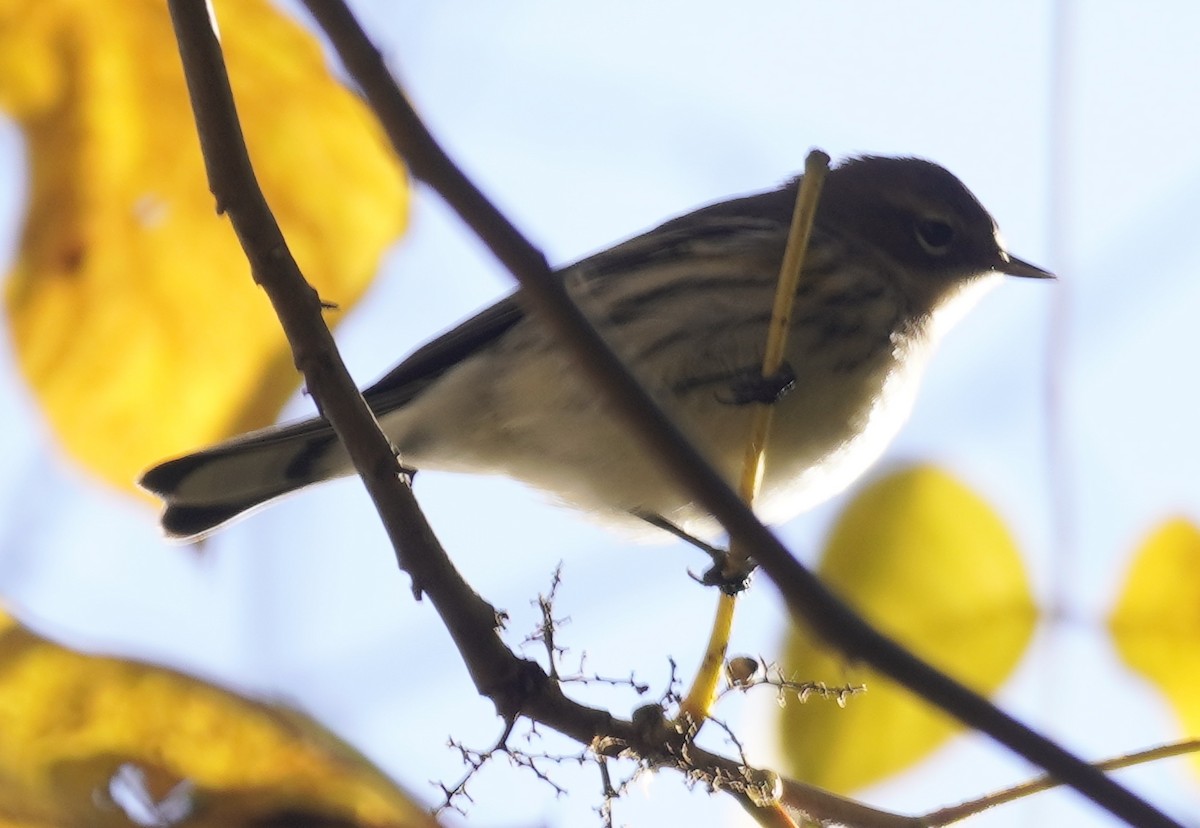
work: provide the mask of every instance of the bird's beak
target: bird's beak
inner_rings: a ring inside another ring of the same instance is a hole
[[[1024,278],[1051,279],[1056,278],[1054,274],[1010,255],[1006,252],[1001,251],[1001,264],[995,268],[1001,273]]]

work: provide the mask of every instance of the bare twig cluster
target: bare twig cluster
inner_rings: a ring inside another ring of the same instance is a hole
[[[835,702],[839,707],[845,707],[848,698],[866,691],[866,685],[849,685],[831,686],[822,681],[799,680],[793,676],[787,676],[777,663],[747,656],[739,656],[729,660],[725,665],[726,686],[719,695],[718,699],[732,692],[746,692],[755,687],[775,688],[778,704],[783,707],[791,698],[803,703],[814,697]]]
[[[582,650],[572,672],[564,673],[563,663],[571,649],[558,644],[558,631],[571,621],[569,617],[555,617],[554,606],[562,579],[562,567],[561,562],[553,572],[549,591],[545,594],[540,594],[533,603],[538,609],[540,617],[536,629],[521,642],[521,648],[540,644],[546,653],[547,661],[546,671],[551,679],[561,684],[589,685],[594,684],[632,688],[639,696],[649,692],[650,684],[637,680],[632,671],[628,677],[615,677],[605,676],[586,670],[587,652]]]

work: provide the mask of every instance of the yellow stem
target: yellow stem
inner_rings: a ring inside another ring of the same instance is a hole
[[[944,826],[976,815],[988,809],[1060,786],[1060,782],[1048,777],[1040,777],[1029,782],[1014,786],[965,803],[926,814],[921,819],[922,825],[935,826]],[[1189,739],[1159,746],[1124,756],[1094,763],[1094,767],[1107,772],[1162,759],[1197,752],[1200,748],[1200,740]]]
[[[710,715],[712,706],[715,701],[729,640],[730,640],[736,600],[735,596],[721,593],[704,657],[690,688],[680,705],[679,718],[693,725],[698,725]]]
[[[818,198],[831,159],[823,152],[814,149],[807,157],[804,176],[798,193],[778,282],[762,365],[762,373],[765,378],[775,374],[782,368],[795,296],[812,227]],[[736,601],[735,596],[722,594],[701,666],[680,706],[679,717],[694,727],[698,727],[710,715],[729,644]],[[754,409],[739,486],[740,495],[751,506],[758,493],[764,473],[767,442],[773,417],[774,405],[756,405]],[[726,567],[727,572],[741,571],[752,552],[732,544]]]
[[[762,375],[766,378],[777,373],[782,367],[791,323],[794,301],[813,224],[818,199],[830,159],[825,153],[815,150],[808,155],[803,181],[798,193],[774,301],[762,366]],[[758,405],[754,407],[750,436],[747,441],[739,492],[749,505],[757,496],[765,470],[767,444],[775,407],[771,405]],[[730,551],[729,568],[736,571],[749,556],[749,551],[734,546]]]

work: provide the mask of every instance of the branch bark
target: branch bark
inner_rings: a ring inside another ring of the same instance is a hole
[[[497,700],[503,714],[511,715],[505,687],[521,684],[525,664],[513,656],[497,634],[497,613],[461,577],[441,546],[413,497],[407,476],[340,357],[331,334],[322,317],[321,299],[301,274],[257,182],[242,135],[219,42],[204,0],[170,0],[169,7],[179,46],[210,184],[219,212],[227,214],[251,264],[255,280],[263,288],[276,311],[311,396],[344,443],[380,515],[401,566],[411,576],[415,594],[427,593],[459,648],[477,686]]]

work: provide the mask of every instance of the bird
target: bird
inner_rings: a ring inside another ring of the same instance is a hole
[[[908,418],[927,361],[947,329],[1003,275],[1049,280],[1054,274],[1007,253],[995,220],[960,180],[940,165],[920,158],[864,155],[847,159],[826,174],[796,295],[784,363],[778,376],[762,377],[761,368],[774,295],[801,176],[773,189],[704,206],[556,271],[570,295],[643,386],[721,475],[732,483],[740,473],[754,405],[775,406],[757,512],[766,522],[780,523],[844,491],[875,462]],[[507,475],[601,520],[655,525],[684,537],[711,538],[720,528],[643,450],[546,326],[522,307],[519,289],[424,345],[363,392],[404,468]],[[161,528],[170,539],[197,540],[282,496],[355,471],[327,420],[315,417],[261,430],[161,463],[145,472],[138,483],[163,501]]]

